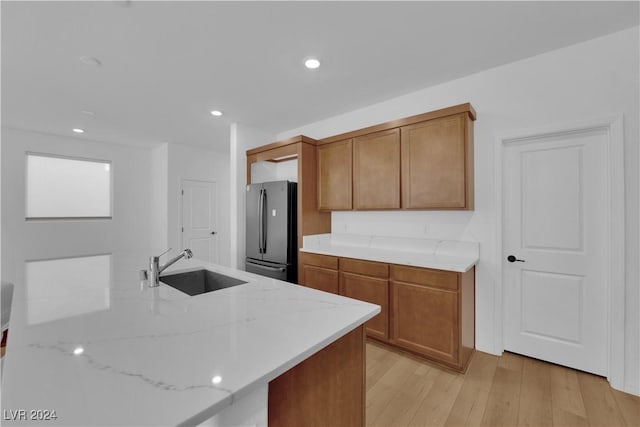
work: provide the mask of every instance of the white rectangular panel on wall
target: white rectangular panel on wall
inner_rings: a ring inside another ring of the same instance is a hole
[[[111,162],[70,158],[41,154],[27,153],[26,182],[26,218],[30,219],[49,218],[107,218],[112,216],[112,173]]]

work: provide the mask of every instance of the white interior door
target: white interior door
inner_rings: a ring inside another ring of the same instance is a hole
[[[592,129],[581,132],[535,137],[508,143],[505,148],[503,186],[503,270],[505,306],[505,349],[544,360],[601,375],[607,375],[608,339],[608,228],[610,209],[608,190],[607,134],[605,130]],[[510,255],[518,259],[511,262],[506,258]]]
[[[183,248],[191,248],[194,258],[213,263],[218,263],[218,237],[216,225],[216,184],[212,182],[189,180],[183,180],[182,185],[182,240]]]

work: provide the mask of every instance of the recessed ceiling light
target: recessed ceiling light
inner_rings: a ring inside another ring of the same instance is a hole
[[[212,379],[212,383],[214,384],[218,384],[221,383],[222,379],[221,376],[214,376]]]
[[[74,349],[73,352],[74,355],[79,355],[83,354],[84,350],[82,347],[78,347]]]
[[[84,133],[84,130],[80,128],[75,128],[71,130],[74,132],[80,134]]]
[[[100,60],[94,57],[90,56],[83,56],[78,59],[83,63],[83,64],[93,66],[101,66],[102,64]]]
[[[217,110],[213,110],[209,113],[211,113],[211,115],[216,116],[222,116],[223,113],[221,111]]]
[[[320,65],[320,61],[314,58],[310,58],[305,61],[305,66],[310,69],[315,69],[319,67]]]

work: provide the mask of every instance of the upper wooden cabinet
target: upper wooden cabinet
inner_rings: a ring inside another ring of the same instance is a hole
[[[398,128],[370,134],[355,138],[353,142],[353,206],[356,210],[379,209],[400,209],[400,131]]]
[[[472,210],[474,206],[474,189],[473,122],[476,116],[472,105],[466,103],[365,128],[323,139],[318,144],[319,180],[318,184],[319,210],[330,210],[415,209],[435,209]],[[351,174],[351,160],[354,166]]]
[[[473,143],[471,118],[465,113],[461,113],[407,126],[401,128],[403,209],[473,209]]]
[[[352,209],[352,140],[348,139],[330,144],[318,146],[318,210],[348,210]]]

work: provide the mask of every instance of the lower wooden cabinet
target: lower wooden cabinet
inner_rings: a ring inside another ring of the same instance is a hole
[[[413,351],[425,354],[447,363],[456,363],[458,356],[458,346],[456,342],[458,323],[457,293],[453,292],[434,289],[420,285],[391,281],[391,296],[393,307],[392,336],[391,341],[395,344]]]
[[[390,342],[397,346],[411,351],[460,371],[465,370],[475,346],[475,267],[464,273],[400,266],[392,266],[390,285],[391,316],[390,321]]]
[[[365,324],[366,336],[414,353],[440,364],[461,372],[465,371],[475,346],[475,268],[463,273],[390,264],[346,258],[303,253],[302,285],[372,303],[381,306],[381,313]]]
[[[327,292],[338,294],[339,290],[338,258],[330,256],[306,253],[302,253],[302,264],[301,285]]]
[[[388,339],[389,314],[388,300],[389,302],[388,287],[388,280],[379,278],[365,276],[357,274],[340,272],[340,276],[341,294],[351,298],[376,304],[381,306],[381,312],[376,316],[365,324],[366,335],[384,340]]]

